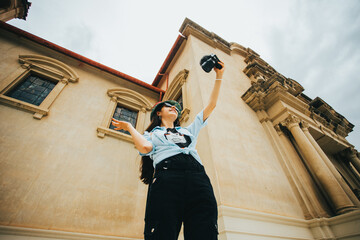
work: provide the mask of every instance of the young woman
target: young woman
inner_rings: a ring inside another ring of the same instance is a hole
[[[218,239],[217,216],[218,218],[217,204],[210,180],[206,173],[195,147],[200,129],[206,125],[208,118],[216,106],[225,67],[221,61],[222,70],[215,68],[216,78],[208,105],[198,114],[193,122],[187,127],[180,127],[179,120],[181,113],[181,107],[176,101],[170,100],[157,103],[153,108],[151,114],[151,123],[142,136],[130,123],[113,119],[112,123],[117,131],[122,129],[130,132],[133,138],[136,147],[142,157],[140,178],[145,184],[149,184],[145,215],[145,227],[144,234],[145,240],[155,239],[160,240],[177,240],[182,223],[184,223],[184,240],[197,240],[201,239],[212,240]]]

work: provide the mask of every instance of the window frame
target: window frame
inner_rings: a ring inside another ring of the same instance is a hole
[[[19,109],[29,111],[33,113],[33,118],[40,120],[45,116],[49,114],[50,107],[61,92],[69,82],[78,82],[79,78],[75,71],[70,68],[70,67],[59,61],[45,56],[37,55],[19,55],[19,60],[20,66],[11,74],[8,77],[1,81],[0,90],[0,103],[18,108]],[[31,74],[39,76],[56,83],[54,87],[39,106],[5,95],[23,81]]]
[[[130,142],[133,142],[132,136],[112,129],[110,129],[111,120],[114,114],[116,107],[119,106],[126,108],[130,110],[138,112],[135,129],[141,133],[144,131],[147,113],[152,110],[152,104],[144,97],[140,94],[132,90],[124,88],[118,88],[114,89],[111,89],[106,92],[110,99],[108,106],[101,123],[97,128],[97,137],[103,138],[107,135]]]
[[[167,90],[163,98],[163,100],[175,100],[179,98],[181,94],[182,95],[183,107],[182,111],[182,115],[180,119],[180,123],[185,122],[189,119],[190,107],[190,105],[188,99],[188,91],[186,81],[187,83],[187,78],[189,74],[189,70],[185,69],[184,69],[178,73],[174,78]]]
[[[119,104],[116,104],[112,115],[112,119],[114,115],[117,108],[119,107],[124,108],[131,111],[136,112],[137,115],[135,120],[136,122],[135,126],[134,127],[136,128],[138,123],[139,111],[135,109],[132,109],[126,106],[122,106],[124,105],[117,103]],[[111,126],[111,122],[110,120],[109,127],[107,128],[111,129],[110,126]],[[115,130],[113,130],[119,132],[121,131]],[[124,134],[126,134],[125,132]],[[128,133],[127,135],[129,135]]]
[[[22,78],[22,79],[15,84],[12,84],[4,93],[5,96],[13,98],[15,97],[8,96],[8,94],[24,82],[31,76],[38,77],[42,79],[43,80],[51,82],[55,84],[54,86],[44,99],[43,98],[42,103],[50,93],[55,87],[58,83],[58,81],[55,81],[48,76],[45,76],[40,73],[36,71],[32,71],[30,70],[31,71],[26,71],[26,73]],[[36,105],[23,100],[21,100],[17,98],[14,98],[18,100],[18,101],[22,101],[35,106],[40,106],[41,104],[40,102],[40,105]]]

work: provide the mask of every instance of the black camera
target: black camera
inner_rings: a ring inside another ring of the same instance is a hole
[[[200,63],[201,66],[204,71],[208,73],[209,72],[215,67],[218,69],[221,69],[222,67],[219,63],[220,61],[218,57],[214,54],[209,54],[211,55],[206,55],[201,58]]]

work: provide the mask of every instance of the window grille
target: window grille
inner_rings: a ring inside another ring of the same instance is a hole
[[[48,95],[55,86],[57,84],[53,82],[35,75],[30,74],[24,81],[23,81],[6,94],[8,96],[34,105],[39,106]]]
[[[114,113],[113,118],[118,119],[116,120],[130,122],[134,128],[136,125],[136,123],[138,112],[125,108],[121,106],[117,106]],[[122,132],[126,134],[131,134],[127,131],[122,130],[118,130],[116,131]],[[110,127],[110,129],[112,129],[116,128],[111,122]]]

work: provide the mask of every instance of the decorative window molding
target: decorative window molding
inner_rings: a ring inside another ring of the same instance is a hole
[[[108,89],[107,93],[110,98],[110,102],[109,103],[103,119],[100,125],[97,129],[97,133],[98,137],[102,138],[108,135],[131,142],[133,142],[131,135],[118,131],[110,129],[111,121],[115,110],[117,106],[121,106],[128,109],[138,112],[137,117],[135,129],[136,128],[138,132],[143,132],[144,130],[146,112],[152,110],[152,104],[143,96],[135,91],[124,88]]]
[[[9,105],[35,113],[33,116],[36,119],[40,119],[49,113],[50,107],[57,97],[69,82],[77,82],[79,78],[76,72],[64,63],[49,57],[38,55],[19,55],[19,62],[21,65],[11,74],[8,77],[1,81],[0,88],[0,102]],[[31,75],[35,75],[47,79],[56,83],[55,87],[51,91],[39,106],[38,106],[5,95]]]
[[[167,90],[163,98],[163,100],[176,100],[182,97],[183,108],[181,117],[180,122],[186,121],[189,119],[190,107],[188,99],[188,94],[186,84],[187,79],[189,72],[188,70],[184,69],[177,74]]]

